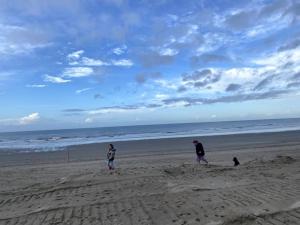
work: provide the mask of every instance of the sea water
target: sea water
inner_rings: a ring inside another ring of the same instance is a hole
[[[300,130],[300,118],[295,119],[280,119],[258,120],[238,121],[216,122],[191,123],[173,124],[146,125],[114,127],[88,128],[38,131],[14,132],[0,133],[0,151],[47,151],[63,149],[64,147],[72,145],[107,142],[134,140],[177,137],[196,136],[226,135],[230,134],[272,132],[294,130]]]

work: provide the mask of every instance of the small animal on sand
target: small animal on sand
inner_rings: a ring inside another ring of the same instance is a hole
[[[240,165],[240,163],[237,158],[238,157],[235,157],[233,158],[234,166],[236,166]]]

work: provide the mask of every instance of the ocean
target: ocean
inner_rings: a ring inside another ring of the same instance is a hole
[[[0,133],[0,151],[45,151],[62,150],[67,146],[83,144],[120,141],[177,137],[196,136],[202,136],[221,135],[247,133],[258,133],[296,130],[300,130],[300,118],[294,119],[278,119],[258,120],[238,121],[216,122],[191,123],[173,124],[147,125],[132,126],[112,127],[90,128],[55,130],[35,131]]]

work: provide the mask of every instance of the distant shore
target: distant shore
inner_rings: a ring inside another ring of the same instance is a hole
[[[214,136],[190,137],[168,138],[143,140],[129,141],[119,141],[113,142],[118,151],[117,152],[117,157],[120,158],[154,155],[182,154],[194,153],[194,148],[192,144],[192,140],[197,139],[203,143],[207,153],[225,151],[264,151],[286,149],[292,149],[300,148],[300,131],[284,131],[282,132],[254,133],[248,134],[241,134],[219,135]],[[92,144],[88,144],[69,146],[63,150],[43,152],[15,152],[10,150],[4,151],[0,151],[0,166],[35,164],[84,161],[101,160],[105,160],[108,143],[94,143]]]

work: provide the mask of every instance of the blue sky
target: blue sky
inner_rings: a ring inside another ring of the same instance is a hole
[[[0,0],[0,131],[129,125],[254,119],[300,117],[300,2],[296,0],[254,0],[250,1],[208,0],[173,1],[169,0],[154,1],[150,0],[135,1],[125,0],[54,0],[50,1],[38,0]]]

